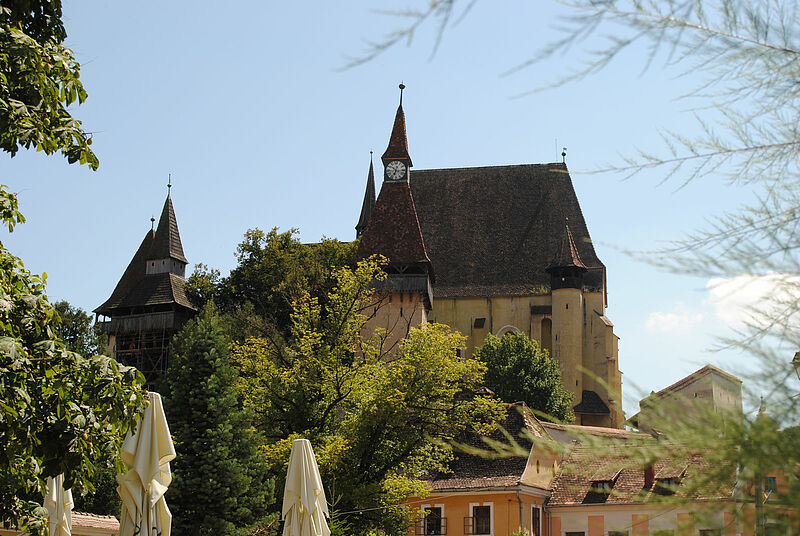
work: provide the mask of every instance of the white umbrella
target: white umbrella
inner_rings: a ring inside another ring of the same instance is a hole
[[[160,395],[150,391],[149,396],[150,403],[134,433],[129,432],[122,445],[121,457],[128,470],[126,474],[117,476],[118,486],[117,490],[122,500],[122,508],[120,523],[120,536],[132,536],[140,534],[147,536],[169,536],[171,529],[171,515],[167,507],[164,494],[172,480],[169,463],[176,455],[164,413]]]
[[[71,513],[74,505],[71,490],[63,490],[64,475],[60,474],[55,477],[51,477],[47,479],[47,493],[45,497],[45,507],[48,512],[49,532],[50,536],[71,536],[71,530],[72,526]]]
[[[328,511],[326,498],[315,457],[310,442],[304,439],[298,439],[293,441],[290,457],[284,494],[282,513],[282,517],[285,521],[283,536],[327,536],[331,534],[325,519],[330,516]]]

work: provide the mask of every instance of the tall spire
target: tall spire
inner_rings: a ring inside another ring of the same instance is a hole
[[[359,220],[355,228],[356,230],[356,238],[359,238],[363,233],[366,228],[372,213],[375,204],[376,196],[374,173],[374,169],[372,157],[373,152],[370,150],[370,162],[366,188]]]
[[[188,264],[188,262],[184,255],[171,197],[169,193],[164,204],[155,234],[152,247],[148,259],[164,259],[171,258]]]
[[[388,146],[381,158],[385,165],[390,161],[395,160],[402,160],[406,161],[408,168],[413,166],[408,150],[405,120],[402,102],[402,93],[405,86],[402,82],[399,86],[401,91],[400,100]]]

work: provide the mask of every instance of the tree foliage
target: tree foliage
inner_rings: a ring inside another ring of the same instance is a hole
[[[53,306],[57,312],[60,320],[55,327],[55,333],[64,343],[68,350],[87,356],[102,354],[105,346],[105,338],[89,314],[81,308],[73,306],[65,300],[54,302]]]
[[[291,330],[292,304],[307,292],[318,299],[324,306],[327,295],[335,283],[334,273],[336,269],[352,263],[356,245],[325,238],[317,244],[303,244],[299,240],[295,229],[280,234],[276,228],[266,233],[257,228],[246,232],[236,251],[237,265],[225,279],[221,277],[218,271],[199,264],[187,281],[187,292],[196,305],[201,306],[212,298],[222,312],[234,314],[238,319],[240,333],[236,334],[238,339],[248,335],[287,337]]]
[[[574,414],[572,410],[572,394],[563,387],[559,365],[550,358],[546,350],[540,349],[537,342],[520,333],[510,333],[500,337],[489,334],[481,347],[476,350],[475,356],[485,364],[487,369],[485,384],[507,403],[522,401],[539,415],[545,419],[568,423],[574,421]]]
[[[364,332],[365,311],[371,311],[374,303],[370,282],[384,276],[377,262],[360,262],[355,270],[341,267],[333,275],[335,282],[323,308],[318,298],[305,294],[296,301],[291,315],[292,331],[285,347],[264,339],[253,338],[234,346],[233,357],[243,372],[240,387],[246,403],[257,414],[256,426],[266,439],[265,448],[276,475],[283,474],[293,438],[306,437],[312,441],[334,509],[335,524],[347,535],[378,527],[390,534],[405,534],[404,512],[396,504],[413,493],[425,493],[420,479],[427,471],[445,469],[452,450],[446,442],[468,427],[480,429],[491,426],[503,414],[503,405],[492,399],[467,395],[480,387],[486,367],[474,358],[458,358],[457,351],[463,344],[462,338],[443,325],[430,324],[420,329],[413,329],[396,354],[381,354],[379,341]]]
[[[174,479],[167,497],[174,516],[173,531],[179,535],[231,534],[237,529],[263,522],[268,508],[274,502],[273,481],[267,477],[263,456],[257,449],[258,442],[250,426],[249,412],[242,409],[237,387],[238,374],[229,357],[230,338],[212,303],[208,303],[197,318],[191,319],[172,341],[170,366],[165,377],[165,408],[178,455],[173,464]]]
[[[97,169],[99,161],[90,148],[92,140],[83,129],[80,122],[71,115],[67,109],[71,104],[84,102],[88,96],[80,81],[80,67],[71,50],[63,45],[66,34],[61,18],[61,0],[1,0],[0,5],[0,148],[14,156],[20,147],[31,148],[50,154],[60,152],[72,163],[88,164],[91,169]]]
[[[87,358],[68,350],[56,334],[58,314],[46,298],[44,278],[31,274],[19,258],[15,257],[0,244],[0,398],[0,521],[36,534],[42,532],[45,513],[41,508],[47,477],[65,474],[65,487],[90,488],[96,463],[114,459],[125,434],[144,407],[143,378],[135,369],[123,366],[105,356]],[[9,230],[24,220],[18,211],[16,197],[2,188],[0,192],[0,218]]]

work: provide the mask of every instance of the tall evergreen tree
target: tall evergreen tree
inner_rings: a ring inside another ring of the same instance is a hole
[[[172,342],[172,358],[165,382],[166,412],[178,455],[173,465],[174,479],[167,496],[174,517],[172,532],[178,536],[230,534],[237,529],[264,521],[267,509],[274,499],[274,483],[268,477],[251,428],[247,412],[243,409],[236,387],[238,373],[229,360],[228,351],[230,340],[222,321],[211,303],[198,316],[187,324]]]
[[[574,421],[574,414],[572,410],[572,395],[562,384],[560,370],[557,363],[548,354],[546,350],[540,349],[537,343],[522,334],[507,334],[500,338],[490,334],[482,345],[476,352],[476,357],[488,367],[484,383],[506,402],[513,403],[521,400],[529,407],[553,419],[568,422]]]

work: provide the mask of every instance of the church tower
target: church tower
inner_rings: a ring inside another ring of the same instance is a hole
[[[356,258],[360,260],[376,254],[382,255],[390,261],[386,267],[387,279],[375,282],[375,289],[379,302],[365,328],[369,331],[387,334],[384,346],[385,351],[395,347],[411,327],[425,324],[433,303],[431,263],[426,251],[409,181],[412,164],[408,149],[404,112],[402,104],[402,92],[405,86],[400,84],[401,96],[388,146],[381,158],[384,168],[383,184],[379,195],[369,215],[358,245]],[[372,167],[365,196],[364,207],[368,205]]]
[[[584,315],[583,276],[587,270],[580,257],[568,224],[565,224],[564,234],[558,252],[547,270],[551,280],[552,304],[552,356],[560,365],[563,385],[574,393],[581,393],[582,389],[583,319]]]
[[[184,255],[171,197],[168,193],[157,227],[151,226],[108,300],[94,310],[95,314],[110,319],[103,323],[105,333],[109,334],[109,352],[117,361],[129,366],[134,366],[144,374],[148,386],[152,387],[156,381],[167,369],[169,362],[169,345],[173,334],[197,311],[185,295],[185,269],[188,262]]]

